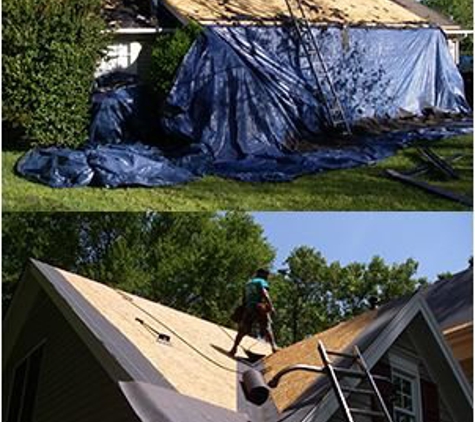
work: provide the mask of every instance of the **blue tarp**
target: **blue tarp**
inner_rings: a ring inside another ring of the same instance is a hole
[[[208,173],[248,181],[286,181],[301,175],[332,169],[347,168],[370,163],[390,156],[397,149],[416,139],[435,139],[469,131],[472,123],[456,124],[368,136],[360,135],[344,146],[334,143],[325,133],[326,118],[323,105],[314,95],[316,85],[291,27],[208,27],[186,55],[166,103],[162,125],[167,134],[188,142],[188,147],[173,151],[143,144],[143,128],[157,122],[147,122],[148,116],[140,100],[140,87],[136,85],[123,86],[111,91],[96,93],[93,99],[93,113],[88,144],[82,150],[51,148],[35,149],[27,153],[18,163],[17,170],[26,177],[56,187],[96,185],[113,187],[130,185],[159,186],[183,183]],[[412,115],[421,116],[429,111],[458,114],[470,112],[463,96],[463,82],[450,56],[443,34],[437,29],[342,29],[330,27],[313,29],[345,113],[352,125],[368,119],[386,119]],[[313,152],[296,152],[291,149],[303,141],[319,145],[323,139],[326,143]]]

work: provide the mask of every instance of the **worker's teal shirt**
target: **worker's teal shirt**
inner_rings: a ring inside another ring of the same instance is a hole
[[[246,284],[245,289],[246,307],[250,308],[254,308],[258,303],[262,301],[262,289],[268,290],[269,286],[267,281],[261,278],[254,278]]]

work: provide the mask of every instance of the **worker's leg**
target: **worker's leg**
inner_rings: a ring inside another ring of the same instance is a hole
[[[277,351],[278,347],[276,343],[274,334],[272,329],[270,316],[267,313],[266,315],[261,317],[259,322],[260,326],[260,330],[261,334],[271,346],[273,352]]]
[[[242,320],[240,321],[238,331],[232,348],[229,353],[232,357],[237,353],[237,349],[244,336],[251,332],[253,319],[252,314],[247,308],[243,314]]]

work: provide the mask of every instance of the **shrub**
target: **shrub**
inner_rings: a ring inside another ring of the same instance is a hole
[[[3,139],[7,145],[58,145],[75,147],[81,144],[86,137],[89,118],[89,102],[96,64],[107,43],[107,37],[104,33],[105,25],[100,16],[101,0],[3,0],[3,122],[7,138],[9,134],[16,133],[16,139]]]
[[[152,58],[150,72],[150,81],[155,91],[161,96],[166,95],[170,90],[174,81],[176,72],[186,54],[195,40],[202,31],[201,27],[196,23],[192,22],[170,34],[160,35],[157,37],[152,50]]]

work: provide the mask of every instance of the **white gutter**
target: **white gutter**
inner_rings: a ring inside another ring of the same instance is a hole
[[[141,28],[127,28],[109,29],[104,32],[109,32],[114,34],[125,35],[141,35],[160,34],[171,33],[175,31],[175,29],[169,28],[148,28],[145,27]]]
[[[474,34],[474,30],[453,29],[446,29],[442,28],[442,29],[446,34],[450,35],[454,35],[473,36]]]

